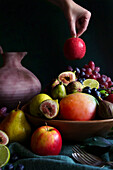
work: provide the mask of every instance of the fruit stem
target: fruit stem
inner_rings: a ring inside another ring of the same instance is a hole
[[[47,124],[47,122],[45,122],[46,128],[48,132],[49,130]]]
[[[20,100],[17,106],[16,110],[19,110],[19,107],[21,103],[21,102]]]
[[[59,84],[59,85],[63,85],[63,84],[62,80]]]
[[[75,73],[76,76],[76,70],[72,72]]]

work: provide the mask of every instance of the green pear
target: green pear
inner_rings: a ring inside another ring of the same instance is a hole
[[[53,99],[61,99],[66,96],[66,89],[63,83],[61,82],[53,88],[51,92],[51,95]]]
[[[24,112],[21,110],[17,109],[12,111],[11,111],[8,116],[6,116],[2,122],[0,124],[0,130],[3,130],[8,135],[10,143],[11,142],[18,142],[22,143],[26,141],[30,136],[31,132],[31,128],[29,124],[26,119]]]

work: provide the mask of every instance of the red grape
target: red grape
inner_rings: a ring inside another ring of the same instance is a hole
[[[85,63],[84,68],[89,68],[89,66],[90,65],[86,64]]]
[[[96,77],[98,74],[98,72],[97,71],[93,71],[93,73]]]
[[[91,74],[89,78],[92,79],[96,79],[96,76],[92,74]]]
[[[96,76],[97,79],[101,77],[100,73],[99,72]]]
[[[111,80],[111,78],[109,77],[107,77],[107,82],[110,82]]]
[[[86,74],[91,75],[92,73],[92,69],[90,68],[86,68]]]
[[[112,86],[113,84],[113,82],[111,81],[108,82],[108,87]]]
[[[106,82],[107,80],[107,76],[105,75],[101,75],[101,82]]]
[[[105,82],[101,83],[104,87],[104,88],[108,88],[108,82]]]
[[[100,67],[95,67],[95,71],[99,72],[100,71]]]
[[[92,61],[91,60],[88,64],[91,69],[94,70],[95,70],[95,63]]]

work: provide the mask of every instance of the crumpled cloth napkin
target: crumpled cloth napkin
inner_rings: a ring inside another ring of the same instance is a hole
[[[91,166],[87,165],[83,165],[74,161],[71,155],[72,153],[72,146],[74,145],[64,144],[63,145],[60,154],[56,156],[40,156],[35,154],[31,152],[29,148],[27,148],[27,147],[15,142],[16,143],[12,143],[8,146],[10,150],[11,154],[16,153],[19,157],[19,161],[18,159],[15,163],[14,161],[14,169],[16,170],[17,165],[19,164],[23,164],[25,168],[23,169],[28,170],[65,170],[63,169],[67,170],[71,169],[72,170],[94,170],[100,170],[100,168],[98,167]],[[108,160],[112,159],[113,161],[113,147],[111,147],[111,151],[109,155],[109,153],[105,153],[104,156],[105,159]],[[111,169],[110,167],[104,166],[106,167],[102,168],[104,170]],[[6,168],[4,167],[1,169],[3,170]],[[113,144],[113,140],[109,140],[112,142]]]

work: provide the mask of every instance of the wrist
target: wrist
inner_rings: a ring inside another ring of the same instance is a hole
[[[64,11],[65,8],[69,8],[70,5],[74,3],[74,1],[72,0],[61,0],[61,7]]]

